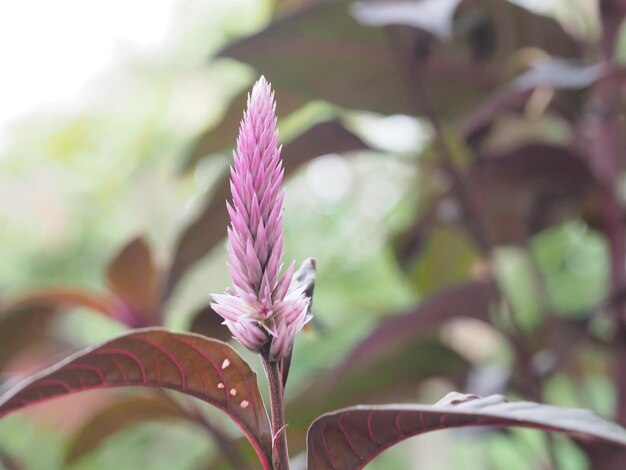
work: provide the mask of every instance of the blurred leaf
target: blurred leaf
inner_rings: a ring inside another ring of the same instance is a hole
[[[226,342],[232,338],[232,335],[228,328],[223,324],[223,318],[216,313],[209,304],[205,306],[192,315],[193,316],[189,330],[195,333],[211,338],[217,339]]]
[[[626,16],[626,1],[622,0],[603,0],[599,2],[599,9],[602,25],[602,44],[605,55],[609,59],[613,58],[619,33],[619,29],[623,25],[623,21]]]
[[[439,225],[433,231],[427,248],[420,259],[412,268],[410,274],[418,291],[424,294],[435,292],[444,287],[468,279],[472,266],[478,259],[478,254],[468,238],[461,232],[449,226]]]
[[[258,469],[262,468],[258,458],[245,438],[234,439],[231,444],[234,446],[234,450],[237,452],[237,456],[241,463],[236,468],[237,470],[242,469]],[[195,468],[210,470],[233,470],[233,461],[228,459],[224,452],[219,452],[207,459],[206,464],[200,464]]]
[[[493,121],[495,117],[507,111],[520,109],[527,103],[537,88],[552,87],[558,90],[579,90],[587,88],[608,75],[611,71],[609,67],[603,64],[586,65],[552,57],[541,59],[526,71],[522,73],[508,84],[490,94],[465,120],[462,134],[469,140]],[[570,93],[565,96],[568,105],[572,104],[572,98]],[[558,113],[558,106],[555,106]]]
[[[29,349],[34,348],[43,343],[52,340],[50,329],[58,313],[64,309],[77,308],[85,308],[100,313],[117,320],[121,320],[120,315],[122,308],[119,301],[105,294],[90,293],[82,290],[64,287],[50,287],[30,291],[14,299],[4,302],[0,307],[0,369],[6,366],[10,361]]]
[[[404,81],[402,65],[398,63],[393,50],[388,47],[388,38],[383,29],[361,26],[347,11],[349,3],[344,1],[315,3],[274,21],[265,30],[231,44],[220,52],[220,56],[234,58],[252,65],[278,88],[288,90],[306,99],[323,99],[340,106],[356,109],[363,109],[388,114],[398,113],[413,114],[412,101]]]
[[[2,310],[10,310],[36,307],[53,309],[76,308],[86,308],[113,318],[118,318],[119,302],[111,296],[106,294],[88,292],[83,290],[69,287],[46,287],[28,292],[22,295],[2,306]]]
[[[172,263],[167,278],[163,300],[167,299],[186,272],[196,261],[206,254],[220,241],[225,237],[227,225],[229,221],[225,203],[230,197],[229,181],[225,177],[219,184],[196,219],[186,228],[179,238]],[[316,157],[331,153],[341,153],[368,148],[366,144],[336,120],[318,123],[283,146],[282,152],[285,175],[292,173],[301,165]]]
[[[293,452],[301,451],[305,441],[305,433],[312,420],[321,414],[330,410],[356,403],[369,403],[414,400],[419,386],[425,379],[442,376],[449,379],[458,386],[462,386],[469,368],[465,360],[437,339],[427,336],[403,342],[386,350],[377,350],[367,357],[367,362],[356,362],[353,367],[346,367],[346,361],[324,374],[319,374],[311,384],[287,404],[288,428],[290,447]]]
[[[234,148],[239,128],[239,124],[243,116],[243,112],[247,104],[248,88],[232,99],[225,114],[217,125],[203,133],[194,144],[189,154],[184,163],[182,170],[184,171],[188,170],[202,158],[225,150],[229,148]],[[278,89],[274,88],[276,103],[276,107],[277,115],[283,117],[295,111],[304,105],[305,101],[289,92],[282,89]]]
[[[371,360],[391,353],[405,344],[416,341],[420,334],[424,334],[433,328],[439,326],[448,320],[459,317],[470,317],[488,321],[491,305],[494,301],[496,296],[496,289],[492,282],[474,281],[452,287],[425,299],[418,305],[404,312],[383,318],[370,334],[358,343],[346,356],[336,368],[338,375],[345,373],[350,369],[360,367],[366,367]]]
[[[434,405],[398,405],[358,406],[323,415],[312,424],[307,435],[308,465],[309,470],[336,469],[360,469],[387,448],[410,437],[436,430],[473,426],[514,427],[532,428],[552,432],[561,432],[586,441],[626,448],[626,430],[615,424],[604,420],[589,410],[565,408],[528,402],[509,402],[499,394],[482,398],[475,395],[465,395],[453,392]]]
[[[317,157],[332,153],[337,153],[339,154],[348,152],[368,149],[370,147],[353,133],[347,129],[337,120],[329,120],[331,121],[321,122],[316,124],[284,145],[282,152],[284,166],[286,174],[293,172],[303,164]]]
[[[521,75],[512,82],[511,87],[516,90],[521,90],[534,88],[538,86],[551,86],[561,89],[579,89],[588,87],[608,74],[608,67],[604,64],[598,64],[588,65],[566,61],[554,57],[542,60],[535,64],[527,71]]]
[[[617,446],[604,445],[594,442],[579,441],[579,445],[583,448],[589,460],[589,469],[614,470],[623,470],[624,464],[626,460],[626,449],[615,447]]]
[[[472,10],[472,5],[485,4],[489,23],[493,29],[492,44],[496,46],[495,53],[493,59],[498,64],[505,64],[512,59],[512,54],[520,50],[530,50],[543,51],[548,55],[570,59],[579,59],[582,55],[583,45],[576,39],[567,33],[559,22],[553,18],[533,13],[511,1],[493,0],[482,0],[484,1],[463,2],[462,7],[468,5],[468,16]]]
[[[158,302],[159,298],[158,294],[160,274],[156,265],[150,248],[143,237],[137,237],[132,240],[113,258],[108,267],[106,277],[109,288],[123,300],[131,309],[130,317],[137,318],[137,324],[131,326],[146,326],[159,324],[161,320],[157,318]]]
[[[0,315],[0,370],[3,370],[10,361],[24,351],[44,342],[48,337],[48,329],[57,312],[55,308],[32,306],[5,310]]]
[[[373,111],[378,113],[420,115],[428,114],[428,100],[439,115],[451,115],[455,117],[474,107],[500,83],[507,79],[505,65],[519,49],[533,48],[545,50],[548,54],[568,58],[579,57],[581,48],[553,19],[532,14],[516,5],[500,0],[492,0],[484,2],[463,2],[457,16],[455,36],[451,42],[436,43],[431,36],[420,31],[404,27],[385,28],[360,25],[348,12],[349,2],[341,1],[316,3],[274,21],[265,30],[227,46],[219,55],[248,63],[267,76],[276,85],[308,99],[319,98],[347,108]],[[352,7],[358,17],[377,24],[395,22],[400,8],[422,9],[432,5],[448,12],[443,6],[454,7],[454,0],[428,0],[424,2],[361,2]],[[440,15],[424,15],[418,17],[422,24],[426,22],[431,26],[445,24]],[[399,20],[404,24],[411,21],[412,15],[404,14]],[[414,82],[422,77],[425,86],[422,91]]]
[[[261,460],[271,461],[271,433],[269,421],[256,382],[256,375],[232,348],[224,343],[197,335],[174,333],[159,329],[153,328],[135,331],[79,352],[17,385],[0,397],[0,415],[5,415],[36,403],[56,397],[87,390],[128,386],[161,387],[181,392],[207,402],[226,412],[247,436]]]
[[[3,469],[8,470],[24,470],[25,468],[23,465],[13,458],[2,449],[0,449],[0,465]]]
[[[157,395],[151,396],[125,397],[108,404],[99,410],[76,432],[69,445],[66,457],[66,463],[70,465],[95,449],[105,440],[112,435],[128,427],[138,423],[154,420],[160,420],[191,419],[175,401]]]
[[[353,15],[361,24],[373,26],[381,26],[393,24],[402,24],[422,29],[438,37],[445,38],[449,37],[452,31],[452,21],[455,11],[461,0],[431,0],[409,1],[405,0],[385,1],[373,1],[357,2],[350,9]]]
[[[468,177],[468,187],[481,219],[483,229],[492,244],[525,244],[532,235],[548,227],[582,215],[593,194],[595,181],[586,163],[569,149],[546,144],[529,144],[501,154],[482,156],[477,160]]]
[[[396,239],[395,248],[399,263],[408,273],[417,291],[422,294],[428,294],[433,293],[446,286],[467,280],[470,276],[472,266],[479,260],[478,253],[467,236],[455,227],[434,221],[432,214],[427,214],[418,220],[415,225]]]

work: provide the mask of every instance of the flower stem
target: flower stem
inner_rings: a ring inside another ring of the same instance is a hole
[[[263,356],[263,361],[268,379],[270,395],[273,441],[273,460],[274,470],[289,470],[289,458],[288,453],[287,438],[285,430],[285,415],[284,390],[282,376],[279,362],[271,361]]]

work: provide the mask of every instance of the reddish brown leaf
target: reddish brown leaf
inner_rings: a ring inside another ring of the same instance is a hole
[[[275,86],[286,89],[303,97],[324,99],[341,106],[358,109],[365,109],[386,114],[397,113],[411,114],[414,110],[411,98],[404,81],[402,64],[398,63],[394,51],[388,46],[388,37],[383,29],[361,26],[347,11],[348,1],[315,3],[271,23],[265,30],[227,46],[219,55],[237,59],[252,65],[261,73],[265,74]]]
[[[0,313],[0,369],[4,369],[7,364],[26,350],[30,348],[35,348],[46,340],[48,335],[48,328],[57,313],[55,309],[34,306],[28,307],[24,307],[5,310]]]
[[[143,237],[137,237],[130,241],[113,259],[108,266],[106,277],[109,288],[125,302],[131,309],[129,317],[136,319],[136,324],[130,326],[144,326],[155,325],[159,323],[157,316],[158,294],[160,275],[153,258],[151,250],[146,241]]]
[[[35,307],[52,309],[75,308],[75,307],[86,308],[113,318],[118,318],[119,302],[111,296],[106,294],[89,292],[81,289],[60,286],[62,287],[50,287],[34,290],[26,293],[20,296],[3,306],[2,310],[16,310]]]
[[[206,254],[221,240],[225,237],[228,218],[225,201],[230,198],[230,191],[227,178],[224,178],[218,185],[202,211],[181,235],[178,241],[173,261],[168,273],[163,300],[167,299],[187,270],[191,266],[200,258]],[[339,153],[368,148],[366,144],[337,121],[330,121],[317,124],[283,146],[282,155],[284,160],[285,174],[287,175],[306,162],[316,157],[330,153]]]
[[[311,420],[324,411],[358,402],[373,403],[383,400],[409,400],[414,396],[415,390],[423,380],[434,375],[444,376],[461,386],[465,382],[468,367],[463,359],[429,335],[433,328],[449,319],[465,316],[483,319],[489,318],[489,307],[495,295],[494,286],[489,282],[470,282],[446,290],[425,300],[413,309],[385,318],[335,366],[325,374],[322,374],[288,403],[290,445],[296,450],[304,432]]]
[[[434,405],[400,405],[358,406],[322,415],[310,427],[307,438],[309,470],[339,469],[343,470],[360,469],[387,448],[407,438],[431,431],[470,426],[521,427],[553,432],[562,432],[586,441],[626,448],[626,430],[615,424],[604,420],[589,410],[565,408],[528,402],[509,402],[499,394],[483,398],[473,395],[452,393]]]
[[[33,404],[57,397],[86,390],[130,386],[167,388],[201,399],[224,411],[233,419],[246,435],[262,461],[271,461],[271,432],[268,418],[256,382],[256,375],[232,348],[225,343],[192,334],[173,333],[161,329],[151,328],[133,332],[84,350],[18,384],[0,398],[0,417]]]
[[[203,133],[194,144],[189,154],[184,163],[182,170],[185,171],[189,169],[202,158],[233,147],[234,146],[243,112],[246,106],[249,89],[248,87],[238,95],[234,97],[219,124]],[[284,117],[289,114],[302,107],[305,103],[302,99],[283,89],[274,89],[278,115]]]
[[[566,148],[545,144],[535,143],[522,146],[513,150],[491,155],[481,156],[472,168],[468,177],[468,188],[476,206],[486,237],[494,244],[525,244],[530,236],[545,228],[572,218],[581,216],[594,194],[595,180],[584,160]]]
[[[223,323],[223,318],[216,313],[209,304],[195,312],[193,315],[189,331],[211,338],[217,339],[226,342],[232,338],[232,334],[228,328]]]
[[[105,294],[92,293],[77,289],[62,287],[50,287],[29,292],[6,302],[0,306],[0,368],[4,367],[11,361],[27,350],[31,351],[43,344],[49,344],[53,339],[49,330],[59,312],[63,309],[79,307],[95,311],[119,320],[118,314],[121,310],[119,301]]]
[[[437,42],[423,30],[439,33],[450,30],[450,14],[457,2],[453,0],[421,2],[359,2],[353,9],[359,19],[367,24],[402,25],[377,27],[361,25],[347,12],[352,2],[342,1],[313,3],[273,22],[265,30],[227,46],[219,55],[248,63],[270,78],[273,84],[308,99],[318,98],[352,109],[361,109],[387,114],[428,115],[428,107],[414,84],[417,78],[423,78],[428,99],[438,114],[457,117],[478,104],[491,91],[506,80],[512,57],[521,49],[541,49],[552,55],[569,58],[579,57],[580,47],[554,19],[531,13],[509,2],[498,0],[462,2],[456,14],[455,34],[451,42]],[[434,14],[423,14],[423,8],[434,8]],[[406,24],[422,27],[418,29],[408,28]]]
[[[417,306],[404,312],[384,318],[380,322],[369,335],[359,342],[347,355],[337,368],[339,376],[350,369],[366,366],[372,359],[384,354],[389,354],[402,347],[406,343],[413,342],[418,335],[427,333],[430,329],[450,319],[464,316],[488,320],[489,316],[490,306],[496,295],[495,287],[492,282],[485,282],[473,281],[447,289],[442,292],[425,299]]]
[[[311,422],[322,413],[356,403],[373,403],[406,401],[414,399],[416,391],[423,382],[433,377],[444,377],[460,387],[465,383],[469,367],[466,361],[455,352],[441,343],[438,339],[429,336],[416,339],[393,348],[389,351],[378,351],[378,354],[370,356],[367,364],[359,363],[353,368],[339,366],[326,373],[318,373],[312,383],[289,402],[287,408],[289,444],[292,451],[298,452],[302,450],[305,443],[306,431]]]

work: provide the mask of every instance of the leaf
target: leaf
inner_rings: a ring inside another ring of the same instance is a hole
[[[430,336],[432,328],[450,319],[462,316],[487,319],[491,302],[495,295],[495,288],[491,282],[468,282],[426,299],[412,310],[382,319],[371,333],[353,347],[336,366],[313,381],[311,385],[288,403],[287,413],[290,418],[289,427],[291,446],[295,451],[306,426],[318,415],[327,410],[358,402],[370,402],[380,400],[413,399],[416,388],[423,379],[435,375],[448,377],[457,384],[462,384],[466,378],[467,364],[460,356]]]
[[[218,185],[203,209],[197,217],[185,230],[179,238],[172,263],[169,269],[163,296],[164,301],[168,298],[188,269],[200,258],[209,252],[226,234],[226,228],[229,222],[225,201],[230,198],[229,180],[225,177]],[[330,153],[340,153],[369,148],[366,144],[337,121],[332,121],[318,123],[283,146],[282,155],[286,175],[291,173],[304,163],[316,157]]]
[[[531,236],[548,227],[582,215],[595,194],[596,182],[585,161],[566,148],[553,145],[535,143],[524,145],[513,150],[491,155],[484,155],[478,159],[468,175],[468,189],[475,205],[487,238],[494,244],[525,244]]]
[[[405,85],[402,65],[397,61],[393,50],[389,47],[387,34],[381,29],[360,25],[348,12],[348,1],[314,3],[272,22],[265,30],[231,44],[220,52],[218,56],[232,58],[248,63],[271,80],[272,84],[307,99],[322,99],[338,105],[354,109],[362,109],[387,114],[399,113],[412,114],[414,110],[410,94]]]
[[[212,308],[210,305],[206,305],[193,314],[193,316],[189,330],[194,333],[226,342],[232,338],[232,334],[228,328],[223,323],[223,318],[218,315]]]
[[[268,418],[256,382],[256,375],[231,347],[219,341],[192,334],[174,333],[155,328],[147,328],[129,333],[77,353],[17,385],[0,397],[0,417],[28,406],[53,398],[87,390],[127,386],[160,387],[177,391],[200,399],[226,412],[246,435],[263,462],[271,461],[271,432]]]
[[[408,266],[406,270],[413,284],[418,292],[423,295],[433,294],[448,286],[468,280],[473,266],[480,262],[479,254],[466,233],[449,224],[437,223],[432,228],[421,250],[416,253],[416,258],[413,263]],[[404,264],[407,260],[401,260]]]
[[[25,468],[23,465],[13,458],[8,454],[0,447],[0,464],[4,470],[24,470]]]
[[[536,89],[540,87],[552,87],[557,90],[579,90],[587,88],[613,72],[610,68],[603,64],[586,65],[551,57],[537,62],[528,70],[519,75],[508,84],[490,94],[465,120],[462,133],[466,139],[470,139],[477,134],[493,121],[496,116],[512,109],[518,109],[525,105]],[[563,97],[567,104],[572,105],[571,93]]]
[[[75,434],[70,443],[66,456],[66,463],[69,465],[74,463],[84,456],[91,452],[110,436],[128,427],[138,423],[154,420],[161,420],[190,419],[181,407],[173,400],[156,395],[136,396],[125,397],[108,404],[96,412]]]
[[[36,307],[57,310],[55,309],[73,308],[77,307],[89,309],[113,318],[119,319],[119,303],[109,295],[102,293],[93,293],[80,289],[68,287],[55,287],[54,286],[34,290],[26,293],[9,302],[3,306],[2,310],[7,311],[26,309]]]
[[[455,35],[451,41],[437,42],[428,34],[402,25],[419,21],[430,26],[430,30],[441,31],[449,21],[449,15],[425,16],[400,15],[398,11],[406,7],[413,11],[431,5],[446,11],[454,6],[454,0],[428,0],[421,2],[398,1],[386,2],[359,2],[351,9],[362,22],[381,24],[401,22],[400,26],[371,27],[361,24],[349,13],[350,1],[316,2],[274,21],[263,31],[233,43],[222,50],[219,55],[247,63],[270,78],[274,85],[307,99],[322,99],[343,107],[386,114],[428,115],[428,106],[415,85],[416,79],[423,78],[425,94],[438,115],[457,118],[477,106],[493,89],[508,81],[511,59],[518,51],[533,48],[545,50],[547,54],[567,58],[580,57],[581,48],[553,19],[532,14],[516,5],[501,0],[463,1],[455,15]]]
[[[418,335],[427,333],[431,329],[450,319],[466,316],[487,321],[489,317],[490,307],[496,296],[496,289],[493,282],[473,281],[449,288],[424,300],[418,305],[404,312],[383,318],[368,336],[359,342],[345,357],[337,368],[339,376],[351,369],[369,364],[372,359],[384,354],[388,354],[406,343],[413,342]]]
[[[454,13],[461,0],[427,0],[415,1],[398,0],[394,1],[376,1],[358,2],[353,5],[350,10],[352,14],[361,24],[373,26],[381,26],[397,24],[406,25],[422,29],[441,38],[448,38],[452,31],[452,21]]]
[[[433,377],[444,377],[460,387],[465,383],[469,366],[459,354],[442,344],[440,340],[431,336],[423,336],[384,351],[378,350],[367,358],[367,363],[355,362],[354,367],[345,367],[346,361],[324,374],[318,374],[309,386],[288,402],[287,407],[289,441],[292,452],[302,451],[306,440],[306,431],[312,421],[323,412],[356,403],[372,403],[413,400],[417,389],[426,380]]]
[[[312,423],[307,436],[308,458],[308,470],[338,469],[345,470],[362,468],[375,457],[389,447],[407,438],[435,430],[472,426],[515,427],[531,428],[552,432],[562,432],[582,440],[609,444],[620,447],[626,447],[626,430],[615,424],[604,420],[591,411],[579,409],[565,408],[529,402],[509,402],[499,394],[482,398],[474,395],[465,395],[453,392],[434,405],[399,405],[359,406],[345,409],[323,415]]]
[[[136,237],[127,244],[113,259],[108,266],[106,277],[109,288],[125,302],[131,309],[130,317],[136,320],[136,324],[130,326],[148,326],[158,324],[158,304],[159,298],[158,294],[160,274],[153,258],[151,250],[144,237]]]
[[[243,112],[246,107],[249,88],[246,89],[233,98],[219,123],[202,134],[193,145],[191,150],[185,160],[182,171],[187,171],[202,158],[234,147],[239,127]],[[302,99],[285,90],[274,88],[277,109],[276,110],[279,116],[284,117],[302,107],[306,103]]]
[[[0,313],[0,370],[4,370],[7,364],[13,359],[29,348],[34,348],[47,340],[49,335],[47,331],[57,312],[56,310],[48,307],[28,306],[18,307],[5,310]]]
[[[541,61],[533,65],[529,70],[522,74],[512,82],[511,86],[515,91],[524,90],[548,85],[561,89],[580,89],[588,87],[607,75],[609,71],[608,67],[604,64],[581,65],[581,64],[552,57]]]
[[[27,351],[35,349],[42,345],[50,345],[55,339],[50,330],[58,313],[65,308],[81,307],[90,309],[116,319],[119,311],[117,302],[105,294],[90,293],[77,289],[62,287],[49,287],[28,292],[14,299],[7,301],[0,306],[0,369],[6,368],[7,364]]]

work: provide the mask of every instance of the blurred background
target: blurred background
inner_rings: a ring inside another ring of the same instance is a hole
[[[225,337],[208,305],[209,295],[229,286],[225,262],[227,171],[247,91],[261,73],[275,86],[287,179],[285,204],[286,260],[318,259],[313,324],[297,341],[287,395],[290,445],[295,456],[304,450],[306,426],[320,413],[353,404],[395,401],[433,403],[452,390],[588,408],[626,425],[626,420],[626,323],[626,263],[623,94],[626,39],[622,25],[626,3],[619,0],[335,0],[90,0],[28,0],[0,3],[0,367],[4,387],[76,349],[111,337],[130,327],[160,324]],[[0,421],[0,464],[10,469],[187,469],[232,468],[203,428],[152,407],[152,394],[131,389],[79,394],[14,414]],[[412,439],[375,459],[372,469],[474,469],[598,468],[584,451],[562,436],[549,439],[537,431],[441,432]],[[106,302],[128,305],[137,316],[123,320]],[[206,410],[212,420],[225,427],[221,414]],[[236,440],[237,429],[224,428]]]

